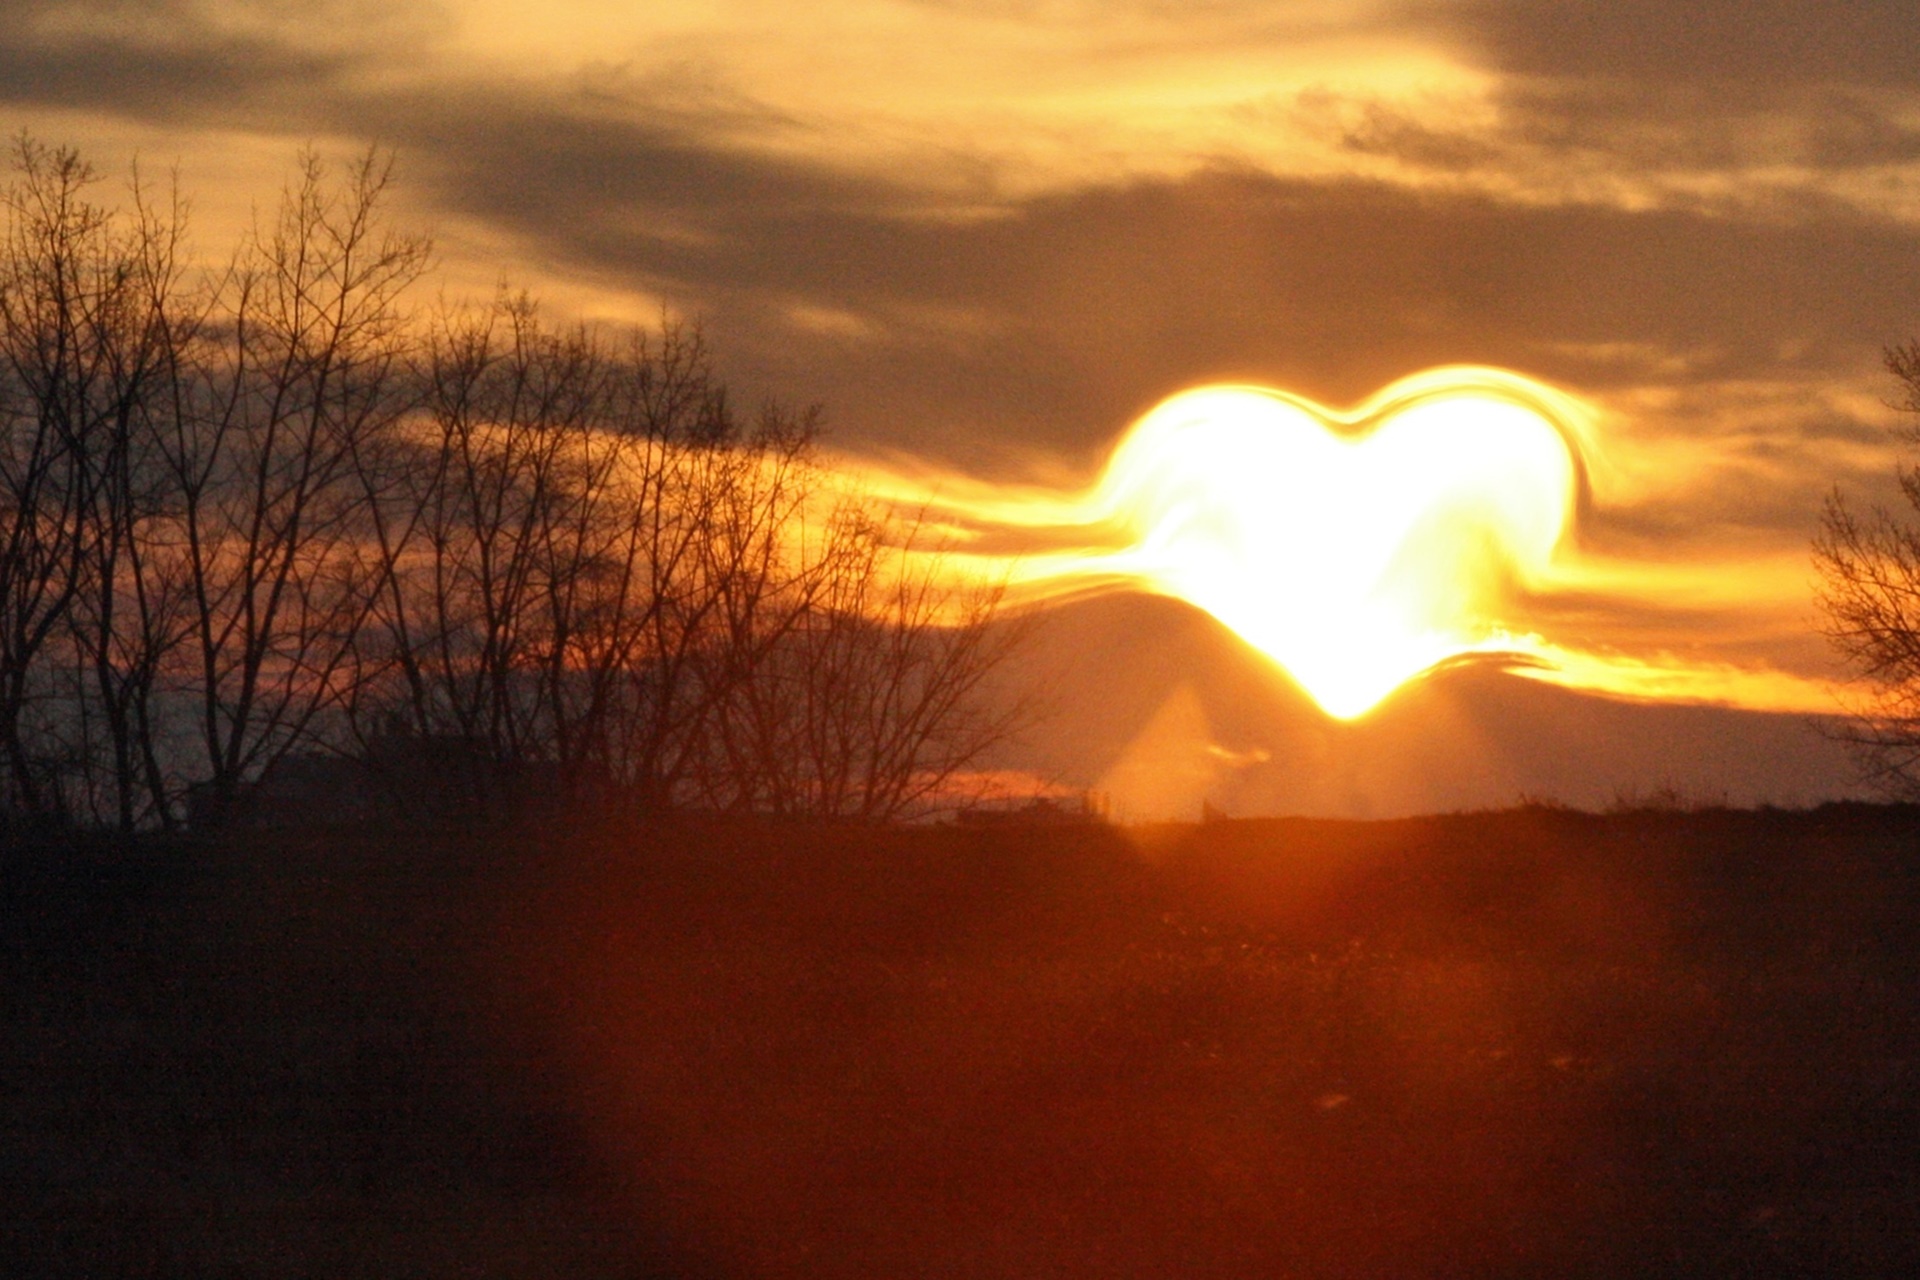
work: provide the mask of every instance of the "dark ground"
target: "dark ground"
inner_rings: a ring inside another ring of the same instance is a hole
[[[718,828],[480,836],[362,833],[230,837],[225,843],[0,847],[0,1273],[31,1277],[960,1277],[1878,1276],[1914,1273],[1920,1254],[1920,810],[1841,806],[1812,811],[1589,815],[1541,809],[1384,823],[1253,821],[1159,830]]]

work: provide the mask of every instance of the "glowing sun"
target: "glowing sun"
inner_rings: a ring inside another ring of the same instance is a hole
[[[1462,653],[1522,648],[1501,624],[1502,602],[1545,575],[1577,508],[1583,475],[1576,434],[1552,394],[1512,375],[1454,368],[1399,382],[1353,413],[1338,413],[1298,397],[1254,387],[1208,387],[1176,395],[1141,419],[1117,449],[1091,499],[1102,516],[1130,528],[1132,545],[1110,554],[1106,567],[1206,610],[1283,666],[1328,713],[1341,718],[1360,716],[1413,676]]]
[[[1575,397],[1517,372],[1453,365],[1402,378],[1351,410],[1333,410],[1301,396],[1257,386],[1207,386],[1173,395],[1129,427],[1092,484],[1007,484],[932,467],[858,470],[864,486],[942,544],[931,556],[955,582],[1009,587],[1014,601],[1037,608],[1067,597],[1140,589],[1180,599],[1208,612],[1285,670],[1328,715],[1357,719],[1421,674],[1475,654],[1559,686],[1628,699],[1737,705],[1759,710],[1828,713],[1836,701],[1831,684],[1770,666],[1674,652],[1666,639],[1608,627],[1609,610],[1660,612],[1776,575],[1772,565],[1733,558],[1690,564],[1609,554],[1578,544],[1577,523],[1593,504],[1588,477],[1602,412]],[[1598,635],[1565,633],[1584,619],[1597,620]]]
[[[1177,597],[1205,610],[1282,666],[1327,713],[1340,719],[1361,716],[1414,676],[1465,654],[1506,652],[1542,668],[1556,665],[1544,642],[1507,625],[1519,596],[1544,584],[1584,499],[1586,408],[1569,396],[1518,374],[1478,367],[1449,367],[1402,379],[1350,412],[1335,411],[1298,396],[1254,386],[1211,386],[1175,394],[1135,423],[1113,452],[1098,482],[1078,494],[941,480],[930,504],[985,570],[1001,562],[1020,594],[1030,599],[1125,586]],[[985,547],[1008,538],[1042,545],[1008,562]],[[897,500],[932,487],[926,479],[898,486]]]

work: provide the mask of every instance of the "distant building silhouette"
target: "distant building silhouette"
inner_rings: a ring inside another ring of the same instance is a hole
[[[962,809],[955,816],[956,823],[969,826],[1022,825],[1045,826],[1104,824],[1111,818],[1111,798],[1102,792],[1082,791],[1068,796],[1032,796],[1015,805],[995,807],[977,805]]]
[[[558,765],[547,761],[502,762],[492,757],[481,742],[461,735],[392,733],[373,738],[361,756],[309,752],[287,755],[224,803],[212,784],[196,784],[187,791],[188,828],[277,829],[382,822],[413,826],[461,825],[518,819],[559,804],[566,793]]]

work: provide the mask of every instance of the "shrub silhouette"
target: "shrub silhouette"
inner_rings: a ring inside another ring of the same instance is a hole
[[[456,741],[508,776],[543,775],[564,799],[608,798],[641,806],[893,818],[929,804],[1012,723],[976,695],[1013,633],[997,626],[997,589],[949,588],[918,521],[870,500],[822,464],[818,409],[736,413],[698,327],[664,315],[657,327],[552,326],[529,297],[504,291],[488,305],[416,308],[411,300],[431,270],[430,244],[389,224],[392,158],[371,150],[338,171],[306,153],[278,208],[216,272],[189,270],[183,202],[137,179],[126,210],[93,202],[96,175],[73,151],[17,140],[0,264],[0,818],[141,827],[177,824],[191,790],[196,817],[217,822],[283,761],[319,752],[364,757],[381,736]]]

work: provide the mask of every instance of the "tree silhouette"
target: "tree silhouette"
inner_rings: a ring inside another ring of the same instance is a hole
[[[389,223],[392,158],[371,150],[341,168],[305,153],[277,208],[219,271],[189,273],[183,206],[134,181],[130,213],[91,202],[95,176],[77,153],[18,141],[0,256],[0,817],[134,826],[177,823],[190,790],[196,819],[220,820],[270,772],[316,776],[316,756],[454,760],[496,784],[531,778],[561,799],[884,820],[925,808],[1010,725],[982,691],[1007,648],[997,592],[949,590],[918,546],[918,523],[879,509],[822,462],[817,409],[736,415],[698,328],[664,315],[657,327],[553,326],[525,294],[417,312],[408,299],[429,268],[429,244]]]
[[[1908,510],[1893,510],[1879,504],[1858,512],[1837,489],[1828,499],[1813,551],[1819,578],[1817,598],[1825,617],[1824,633],[1866,688],[1836,735],[1854,747],[1870,781],[1892,795],[1920,795],[1920,464],[1910,463],[1901,468],[1897,479]],[[1903,387],[1897,408],[1920,414],[1920,340],[1888,349],[1885,364]],[[1920,444],[1920,428],[1908,427],[1900,433],[1910,443]]]

